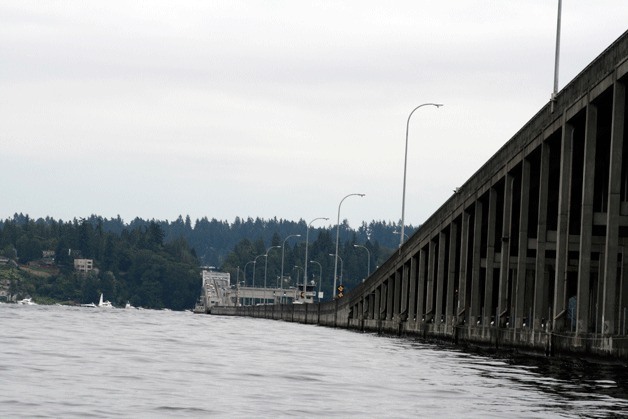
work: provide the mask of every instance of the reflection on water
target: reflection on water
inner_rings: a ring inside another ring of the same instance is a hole
[[[0,338],[0,417],[112,417],[116,416],[187,417],[316,417],[325,416],[348,417],[599,417],[620,416],[628,413],[628,368],[624,365],[597,363],[581,360],[462,352],[454,348],[329,328],[258,319],[218,317],[171,312],[128,310],[106,310],[0,304],[1,333]]]

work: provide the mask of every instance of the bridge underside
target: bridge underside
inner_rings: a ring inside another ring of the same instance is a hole
[[[438,210],[421,227],[399,250],[366,281],[342,300],[320,305],[317,321],[324,324],[395,333],[405,333],[505,346],[529,347],[537,350],[585,352],[628,358],[628,145],[626,141],[626,84],[628,80],[628,31],[605,51],[541,110]]]

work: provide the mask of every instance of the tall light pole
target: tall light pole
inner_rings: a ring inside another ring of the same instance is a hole
[[[261,257],[267,256],[265,254],[261,254],[257,256],[256,256],[253,262],[254,267],[253,269],[252,288],[255,288],[255,283],[256,265],[257,260],[260,256]],[[255,305],[255,297],[253,297],[253,305]],[[253,293],[255,292],[253,289]]]
[[[308,225],[306,231],[305,255],[304,266],[305,264],[304,271],[304,276],[307,280],[308,253],[309,237],[309,229],[313,222],[319,220],[328,220],[328,218],[324,217],[320,217],[313,219]]]
[[[349,194],[344,197],[340,202],[338,206],[337,229],[336,239],[335,252],[334,272],[333,295],[334,300],[336,296],[336,287],[337,271],[338,257],[339,235],[340,211],[343,201],[347,198],[351,196],[357,196],[364,197],[366,194],[355,193]],[[342,270],[341,273],[342,275]]]
[[[294,265],[293,270],[296,269],[297,269],[296,285],[297,295],[298,297],[299,281],[299,270],[303,270],[304,269],[297,265]]]
[[[407,163],[408,147],[408,135],[410,118],[416,110],[424,106],[432,106],[439,107],[444,106],[441,104],[429,103],[425,103],[418,106],[411,111],[408,117],[407,122],[406,131],[405,146],[404,169],[403,182],[402,205],[401,229],[400,242],[399,248],[403,245],[404,239],[405,215],[405,206],[406,184]]]
[[[367,272],[367,277],[370,276],[370,251],[367,247],[362,245],[354,244],[354,248],[362,248],[366,250],[367,252],[367,268],[368,274]]]
[[[254,263],[254,261],[250,261],[246,263],[244,269],[244,282],[245,286],[247,285],[246,276],[246,270],[247,266],[251,263]]]
[[[247,286],[246,277],[246,270],[247,266],[251,263],[254,263],[253,259],[252,261],[250,261],[245,264],[244,273],[245,278],[244,282],[245,286]],[[251,301],[249,298],[249,303],[251,303]]]
[[[301,237],[301,235],[299,234],[292,234],[294,235],[290,235],[285,238],[282,244],[282,255],[281,264],[280,283],[281,290],[283,290],[283,283],[284,263],[284,256],[285,244],[288,239],[292,237]]]
[[[340,259],[341,263],[340,276],[340,285],[342,285],[342,277],[344,268],[344,264],[343,259],[338,255],[330,254],[328,255],[337,258],[335,259]],[[335,290],[335,282],[334,284],[334,292]],[[335,296],[335,291],[334,293],[334,298]]]
[[[558,0],[557,26],[556,37],[555,57],[554,80],[553,91],[551,97],[551,112],[554,113],[554,107],[556,95],[558,90],[559,68],[560,46],[561,22],[561,17],[562,1]]]
[[[319,278],[318,297],[318,302],[320,303],[321,298],[321,294],[322,276],[322,266],[319,262],[311,260],[310,263],[314,263],[318,265],[319,267]]]
[[[266,299],[267,279],[267,272],[268,258],[268,254],[271,249],[275,248],[279,248],[282,246],[270,246],[267,250],[265,254],[265,263],[264,282],[264,290],[263,295],[264,301],[264,305],[266,305]]]

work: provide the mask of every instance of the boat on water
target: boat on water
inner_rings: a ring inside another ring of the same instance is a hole
[[[113,308],[113,306],[111,302],[107,300],[108,301],[104,301],[102,292],[100,295],[100,298],[98,306],[100,308]]]
[[[25,298],[17,302],[18,304],[25,305],[37,305],[36,303],[32,301],[32,298]]]
[[[132,306],[128,300],[125,306],[125,309],[134,309],[137,307]]]
[[[96,308],[97,306],[92,302],[93,303],[81,304],[80,303],[80,307],[89,308]]]

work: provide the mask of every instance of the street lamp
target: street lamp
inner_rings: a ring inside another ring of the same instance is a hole
[[[366,194],[352,193],[354,194],[349,194],[344,197],[340,202],[338,207],[337,228],[336,240],[335,251],[334,274],[333,296],[334,300],[336,296],[336,290],[337,268],[338,259],[339,233],[340,213],[341,205],[345,199],[351,196],[357,196],[364,197]],[[342,276],[342,269],[341,274]]]
[[[244,282],[246,287],[247,282],[246,279],[246,270],[247,266],[251,263],[254,263],[254,261],[250,261],[246,263],[244,269]]]
[[[255,261],[251,260],[253,261],[250,261],[245,264],[244,273],[244,282],[245,286],[247,286],[246,277],[246,270],[247,266],[251,263],[253,263],[255,267]],[[251,303],[251,301],[249,298],[249,303]]]
[[[368,248],[362,245],[354,244],[354,248],[362,248],[366,250],[367,252],[367,268],[368,274],[367,272],[367,277],[370,276],[370,252]]]
[[[268,254],[271,249],[275,248],[279,248],[282,246],[270,246],[267,250],[265,254],[265,263],[264,282],[264,290],[263,295],[264,301],[264,305],[266,305],[266,299],[267,279],[267,272],[268,258]]]
[[[252,284],[252,288],[255,288],[255,283],[256,265],[257,260],[260,256],[261,257],[267,256],[264,254],[259,254],[261,255],[256,256],[253,262],[254,265],[253,272]],[[253,297],[253,305],[255,305],[255,297]],[[255,295],[255,291],[253,289],[253,295]]]
[[[305,255],[304,265],[304,276],[307,280],[308,253],[309,237],[309,229],[313,222],[319,220],[328,220],[328,218],[324,217],[320,217],[312,220],[308,225],[306,231]]]
[[[318,297],[318,302],[320,303],[321,298],[321,294],[322,276],[322,266],[319,262],[311,260],[310,259],[310,263],[314,263],[318,265],[319,267],[319,278]]]
[[[403,236],[403,238],[404,236],[407,241],[409,237],[408,234],[403,233]],[[392,233],[394,234],[401,235],[402,233],[401,233],[398,231],[393,231]]]
[[[340,258],[341,264],[340,281],[340,285],[342,285],[342,280],[344,267],[344,263],[343,260],[338,254],[334,255],[335,254],[330,254],[328,255],[334,257],[335,255],[336,260]],[[334,299],[335,297],[335,292],[336,284],[334,280],[334,282]]]
[[[282,291],[283,289],[283,283],[284,263],[284,256],[285,244],[288,239],[292,237],[301,237],[301,235],[299,234],[293,234],[295,235],[290,235],[285,238],[282,244],[282,255],[281,266],[280,281],[280,285]]]
[[[293,270],[296,269],[297,269],[296,286],[297,293],[298,293],[299,285],[299,270],[303,270],[303,268],[297,265],[294,265]]]
[[[401,232],[400,239],[400,243],[399,248],[403,245],[404,240],[405,214],[405,204],[406,182],[407,165],[408,145],[408,137],[409,125],[410,119],[413,113],[418,109],[424,106],[432,106],[439,107],[444,106],[441,104],[429,103],[425,103],[418,106],[411,111],[407,119],[406,134],[405,146],[404,169],[403,182],[402,205]]]

